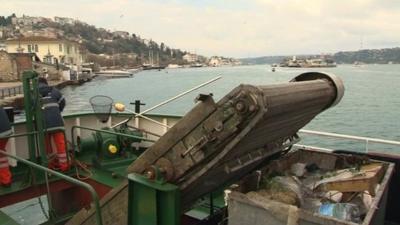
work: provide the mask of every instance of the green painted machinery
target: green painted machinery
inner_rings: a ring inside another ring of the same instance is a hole
[[[89,137],[83,138],[78,137],[77,141],[78,143],[78,151],[81,152],[95,151],[98,157],[104,159],[112,159],[120,156],[127,152],[131,152],[140,149],[138,144],[142,141],[143,133],[140,131],[131,129],[127,126],[118,126],[120,127],[111,128],[105,127],[98,131],[94,131]],[[118,134],[120,134],[127,134],[124,136]]]

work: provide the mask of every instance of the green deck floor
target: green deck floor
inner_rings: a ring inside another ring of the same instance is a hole
[[[0,224],[3,225],[19,225],[19,223],[18,223],[10,217],[4,213],[0,210]]]

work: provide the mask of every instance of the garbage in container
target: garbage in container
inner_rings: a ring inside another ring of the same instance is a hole
[[[286,224],[294,219],[301,221],[307,221],[303,224],[341,224],[357,223],[370,224],[370,220],[373,216],[366,216],[376,212],[370,208],[374,205],[378,206],[386,200],[381,198],[387,181],[383,176],[390,176],[393,171],[393,166],[388,163],[368,159],[354,155],[345,156],[332,154],[327,154],[303,150],[299,150],[271,162],[259,170],[260,175],[259,184],[254,184],[258,179],[248,179],[256,174],[251,174],[236,184],[240,187],[229,195],[228,208],[230,219],[229,225],[247,224],[258,225],[257,221],[275,221],[271,224]],[[253,217],[236,217],[235,214],[243,211],[254,212]],[[327,218],[336,219],[334,223]]]

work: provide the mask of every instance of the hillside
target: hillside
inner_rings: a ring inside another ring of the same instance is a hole
[[[352,64],[356,62],[360,62],[368,64],[381,64],[396,63],[400,63],[400,47],[395,48],[375,49],[370,49],[355,51],[346,51],[338,52],[332,55],[332,58],[339,64]],[[239,60],[244,64],[267,64],[280,63],[286,58],[290,58],[293,56],[263,56],[265,57],[243,58]],[[320,55],[296,55],[300,58],[316,57]]]
[[[288,56],[262,56],[264,57],[247,58],[243,58],[239,59],[242,63],[243,64],[249,65],[256,64],[270,64],[279,63],[283,61]]]
[[[163,43],[159,44],[151,40],[146,40],[135,34],[131,34],[122,32],[111,32],[101,28],[99,29],[94,26],[82,23],[70,24],[63,24],[53,23],[51,26],[64,32],[64,36],[70,39],[80,37],[83,41],[82,43],[90,53],[99,54],[105,54],[109,55],[125,53],[135,53],[138,57],[138,61],[146,61],[150,51],[154,57],[158,56],[161,64],[164,64],[182,60],[182,56],[187,53],[179,49],[172,49]]]
[[[178,49],[169,47],[164,43],[158,43],[150,39],[141,38],[138,34],[131,34],[125,31],[111,31],[103,28],[99,28],[81,21],[69,18],[55,17],[54,19],[42,17],[32,17],[24,15],[18,18],[15,14],[8,16],[0,16],[0,39],[15,38],[19,35],[23,36],[30,35],[41,36],[42,34],[55,36],[55,37],[69,40],[76,41],[82,44],[82,51],[86,52],[89,61],[97,61],[101,64],[109,66],[110,63],[121,66],[126,66],[139,65],[143,63],[148,63],[152,61],[164,65],[171,63],[181,64],[185,63],[182,57],[188,52]],[[153,56],[149,57],[150,53]]]
[[[400,49],[398,46],[397,48],[375,49],[370,49],[355,51],[348,51],[335,53],[333,56],[334,60],[338,63],[342,63],[351,64],[355,62],[371,63],[386,64],[391,62],[392,63],[400,63]]]

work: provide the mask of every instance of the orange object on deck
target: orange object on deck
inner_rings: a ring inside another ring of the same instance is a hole
[[[58,168],[62,171],[66,171],[68,170],[70,166],[68,162],[66,150],[66,146],[65,141],[64,132],[60,131],[55,131],[57,132],[48,133],[45,138],[45,142],[46,150],[48,155],[49,163],[49,168],[54,169]],[[53,140],[55,145],[55,151],[51,143],[51,140]]]
[[[0,185],[3,186],[7,186],[11,185],[12,180],[12,176],[10,170],[7,156],[4,155],[0,153]],[[0,139],[0,151],[6,151],[5,148],[7,144],[8,140],[8,139]]]

